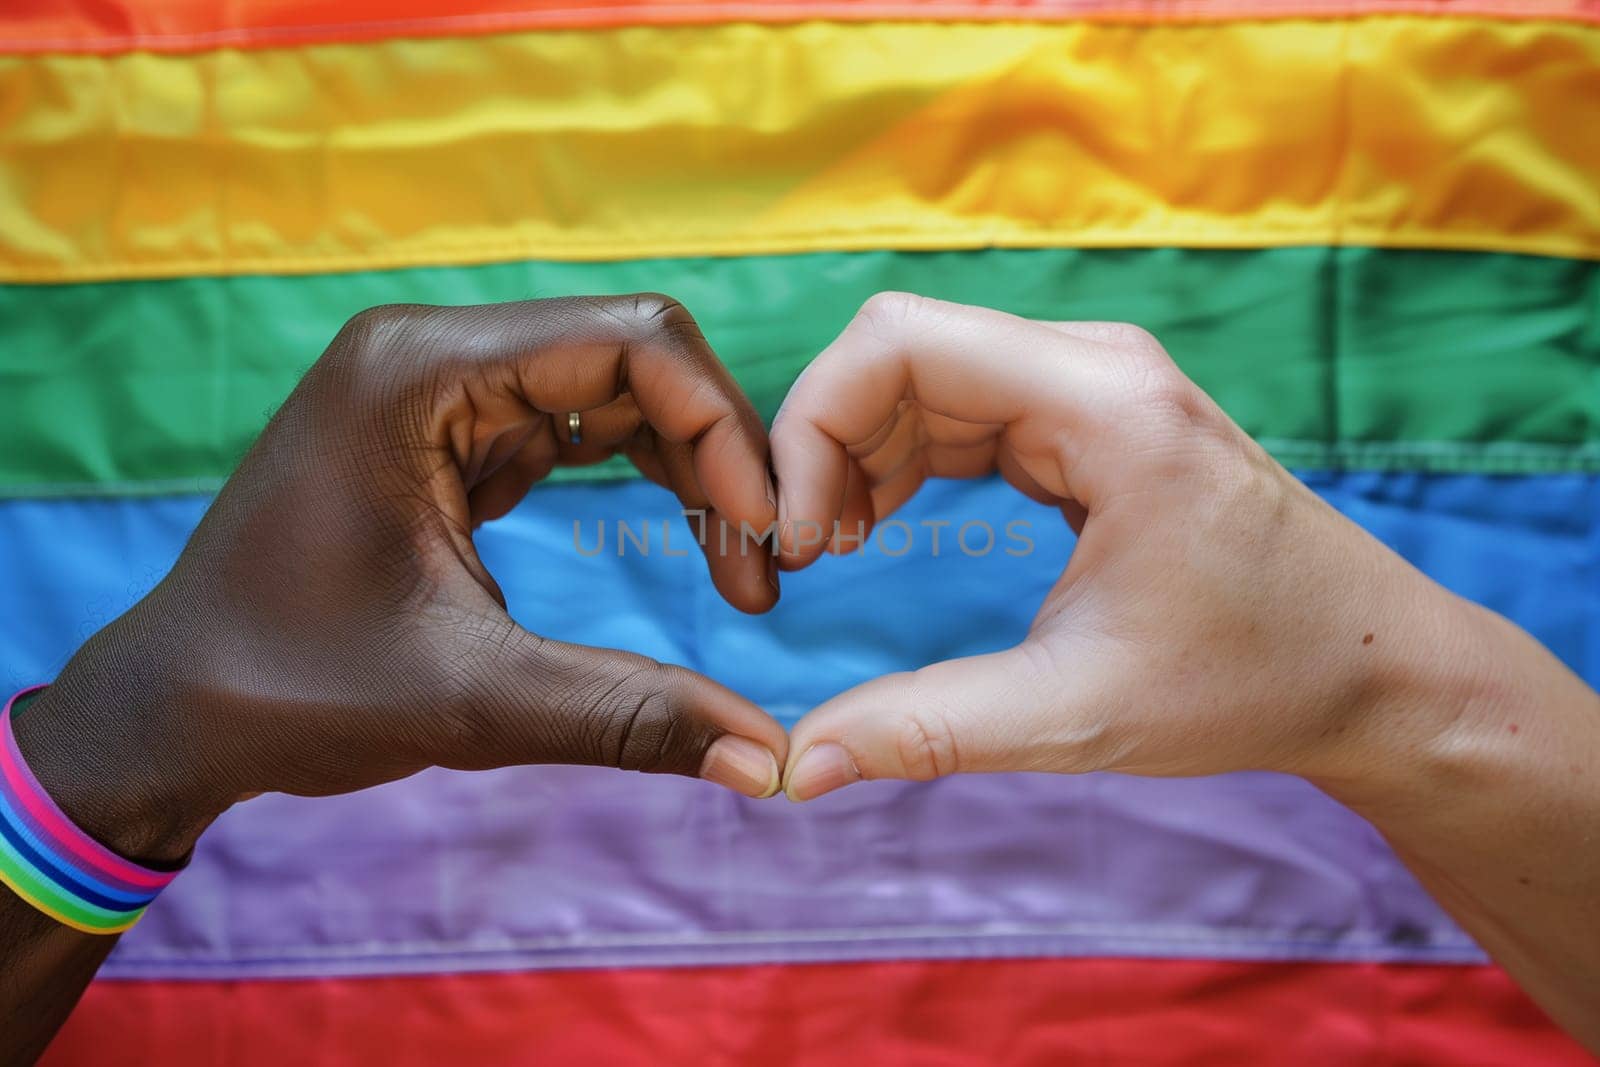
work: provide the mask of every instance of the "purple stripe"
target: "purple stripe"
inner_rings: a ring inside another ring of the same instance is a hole
[[[696,782],[584,768],[521,768],[479,775],[435,771],[356,796],[319,800],[267,796],[236,809],[205,839],[188,872],[120,945],[105,973],[125,977],[223,977],[974,955],[1115,955],[1252,959],[1477,961],[1482,955],[1418,888],[1369,826],[1299,780],[1259,774],[1187,782],[1114,777],[974,776],[927,784],[873,783],[806,806],[745,800]]]

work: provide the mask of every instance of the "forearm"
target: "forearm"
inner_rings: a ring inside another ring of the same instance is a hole
[[[84,934],[51,920],[12,893],[0,889],[0,926],[5,932],[0,961],[0,1065],[30,1064],[38,1057],[69,1014],[118,938]]]
[[[194,813],[188,797],[162,783],[166,761],[138,754],[143,720],[137,713],[140,703],[154,698],[155,676],[151,659],[125,664],[106,661],[104,651],[113,645],[96,639],[78,655],[54,685],[12,720],[17,746],[32,773],[65,815],[95,839],[128,859],[155,867],[170,866],[184,857],[209,818]],[[0,1031],[0,1064],[29,1063],[39,1055],[70,1012],[119,936],[83,933],[44,914],[15,893],[0,886]],[[124,724],[125,732],[86,728],[89,722]]]
[[[1365,759],[1351,764],[1350,772],[1318,783],[1375,823],[1427,888],[1476,939],[1555,1019],[1593,1050],[1600,1051],[1600,697],[1524,632],[1492,613],[1451,598],[1418,628],[1433,639],[1416,642],[1410,683],[1398,686],[1376,708]]]

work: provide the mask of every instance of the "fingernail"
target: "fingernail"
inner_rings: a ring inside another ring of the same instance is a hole
[[[769,466],[766,478],[766,495],[769,505],[775,509],[777,508],[777,500],[775,488],[775,476]]]
[[[861,775],[849,753],[841,746],[832,742],[824,742],[813,746],[802,754],[789,778],[786,791],[790,800],[798,802],[807,801],[861,780]]]
[[[718,738],[707,751],[700,772],[701,778],[745,795],[757,798],[770,797],[778,791],[780,784],[779,768],[772,752],[764,746],[750,739],[729,734]]]
[[[772,588],[775,594],[781,594],[779,579],[779,570],[777,560],[775,556],[769,556],[767,566],[767,581]]]

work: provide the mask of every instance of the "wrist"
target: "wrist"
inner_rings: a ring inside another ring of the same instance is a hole
[[[213,798],[184,756],[185,743],[176,720],[181,702],[170,660],[150,654],[145,642],[130,642],[120,624],[114,624],[77,654],[58,679],[13,719],[13,730],[20,753],[44,790],[71,821],[106,847],[135,862],[163,865],[179,862],[191,851],[200,834],[226,805]]]
[[[1516,650],[1524,644],[1545,657],[1549,655],[1507,620],[1434,586],[1428,595],[1412,595],[1392,646],[1373,658],[1363,677],[1348,731],[1308,778],[1339,801],[1377,821],[1388,813],[1412,811],[1437,799],[1487,786],[1494,772],[1494,754],[1502,747],[1500,733],[1517,730],[1516,708],[1530,709],[1534,697],[1521,682]]]

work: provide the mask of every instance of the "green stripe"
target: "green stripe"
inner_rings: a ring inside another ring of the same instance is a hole
[[[880,252],[591,263],[525,263],[294,277],[252,276],[0,288],[0,495],[188,491],[215,487],[343,320],[363,307],[388,302],[473,303],[562,294],[662,290],[683,299],[764,413],[770,417],[796,374],[872,291],[902,289],[1054,319],[1114,319],[1138,322],[1160,336],[1184,367],[1289,466],[1512,473],[1600,470],[1600,263],[1511,255],[1338,248],[1287,248],[1263,250],[995,250],[941,253]],[[628,473],[610,465],[566,474],[604,478]]]
[[[5,839],[0,839],[0,871],[13,890],[33,906],[60,921],[63,916],[84,926],[107,932],[114,932],[137,921],[145,909],[126,912],[112,912],[71,896],[57,886],[28,862]]]

